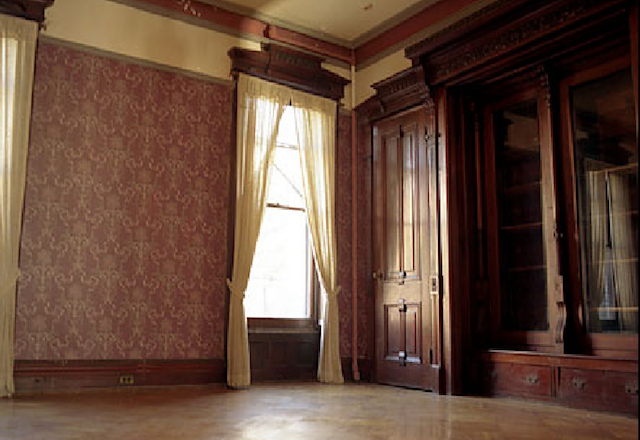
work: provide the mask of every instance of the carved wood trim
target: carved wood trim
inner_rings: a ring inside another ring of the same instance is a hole
[[[416,65],[402,71],[382,81],[376,83],[371,86],[376,90],[376,95],[358,106],[356,110],[358,115],[359,124],[365,123],[388,116],[401,111],[418,105],[425,104],[430,108],[434,107],[429,88],[426,84],[423,67],[420,65]]]
[[[273,44],[263,45],[262,51],[257,51],[234,47],[228,53],[232,63],[231,72],[235,77],[240,72],[288,86],[296,89],[335,100],[340,100],[344,95],[344,88],[350,81],[321,67],[323,59],[318,57]]]
[[[585,23],[596,24],[615,15],[623,14],[629,0],[560,0],[510,1],[500,0],[495,3],[431,37],[408,48],[405,52],[406,56],[412,59],[414,65],[422,63],[425,67],[427,74],[427,82],[432,85],[451,82],[456,78],[474,69],[523,57],[543,46],[551,44],[565,45],[570,44],[565,37],[578,30],[583,31],[582,27]],[[561,33],[563,38],[557,37]]]
[[[55,0],[0,0],[0,13],[14,16],[42,23],[45,18],[45,9],[53,4]]]

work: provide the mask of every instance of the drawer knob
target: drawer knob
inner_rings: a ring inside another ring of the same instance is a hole
[[[527,384],[532,385],[534,385],[538,383],[539,379],[537,374],[534,374],[526,376],[525,380]]]
[[[625,391],[627,394],[634,395],[638,395],[638,387],[637,383],[633,383],[629,384],[625,384]]]
[[[579,378],[573,378],[572,383],[575,389],[581,390],[585,388],[586,382],[586,380]]]

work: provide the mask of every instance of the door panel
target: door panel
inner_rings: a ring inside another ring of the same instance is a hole
[[[437,379],[437,371],[430,365],[430,358],[424,356],[434,351],[432,334],[440,332],[431,332],[432,321],[439,312],[439,303],[431,301],[429,263],[431,258],[437,258],[439,252],[429,249],[430,232],[427,163],[427,150],[425,141],[426,109],[423,107],[380,122],[374,126],[374,234],[376,293],[376,374],[379,382],[424,389],[434,389]]]

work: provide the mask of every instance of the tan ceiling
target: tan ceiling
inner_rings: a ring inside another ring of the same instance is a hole
[[[335,42],[352,45],[361,43],[368,38],[399,22],[438,0],[203,0],[209,3],[258,18],[293,29],[316,35]]]

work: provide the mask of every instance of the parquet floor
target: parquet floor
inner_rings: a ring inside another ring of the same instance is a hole
[[[353,384],[334,386],[311,383],[299,384],[279,384],[258,385],[244,391],[228,391],[221,386],[99,390],[50,394],[21,395],[11,400],[0,400],[0,438],[28,440],[91,439],[145,440],[176,439],[184,440],[211,439],[462,439],[581,439],[638,439],[638,419],[621,416],[571,409],[558,406],[504,399],[439,396],[431,393],[370,384]]]

